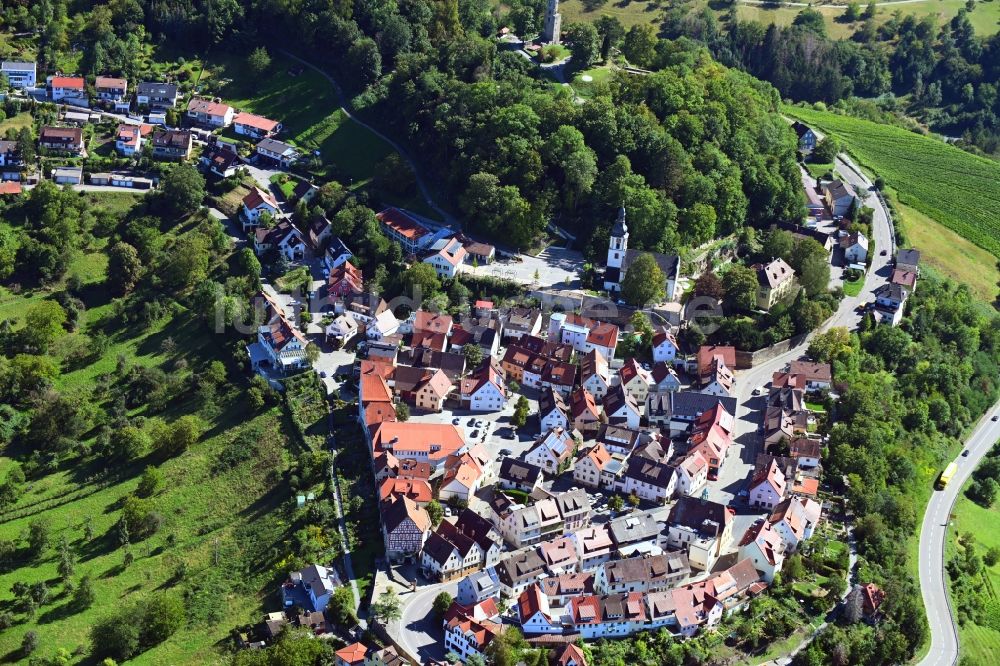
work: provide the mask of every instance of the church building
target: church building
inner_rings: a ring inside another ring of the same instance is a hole
[[[611,231],[604,280],[604,289],[613,295],[621,292],[621,285],[630,266],[641,254],[651,255],[665,276],[665,300],[674,302],[679,298],[680,256],[628,249],[628,229],[625,219],[625,207],[620,207],[615,224]]]

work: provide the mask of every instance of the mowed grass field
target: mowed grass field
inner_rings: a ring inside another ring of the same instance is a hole
[[[950,536],[947,548],[948,558],[956,547],[954,541],[959,533],[971,532],[976,536],[977,552],[981,555],[992,547],[1000,547],[1000,529],[996,529],[1000,521],[1000,507],[996,503],[990,510],[977,505],[962,494],[956,503],[953,513],[954,527],[949,529]],[[959,627],[960,648],[963,661],[966,657],[976,666],[988,666],[997,663],[997,655],[1000,655],[1000,631],[994,627],[987,627],[968,623],[963,627]],[[1000,565],[989,568],[984,565],[985,575],[982,581],[981,593],[992,608],[995,626],[1000,628],[1000,599],[996,596],[1000,589]]]
[[[932,137],[923,136],[901,128],[802,107],[784,107],[786,113],[841,139],[860,164],[885,180],[903,206],[903,214],[909,208],[925,217],[912,216],[903,226],[916,231],[914,246],[935,255],[945,269],[958,267],[946,256],[947,238],[931,238],[927,220],[933,220],[991,255],[991,262],[981,254],[963,259],[968,263],[982,264],[992,271],[996,271],[996,260],[1000,255],[1000,218],[996,213],[1000,204],[1000,163],[972,155]],[[925,244],[922,248],[916,240],[922,236]]]
[[[345,115],[340,108],[332,86],[320,73],[280,54],[272,54],[271,67],[265,77],[251,79],[242,60],[223,58],[212,76],[228,82],[215,92],[233,107],[281,121],[286,128],[280,138],[309,151],[319,150],[322,162],[334,165],[337,174],[358,184],[370,179],[375,166],[393,151],[390,145]]]

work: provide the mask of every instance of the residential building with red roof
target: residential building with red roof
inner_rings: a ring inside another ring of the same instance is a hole
[[[794,552],[803,541],[810,538],[819,524],[822,509],[820,504],[810,498],[790,497],[778,504],[767,518],[773,527],[782,537],[786,552]]]
[[[704,386],[710,379],[712,374],[714,373],[715,367],[720,362],[730,368],[735,368],[736,364],[736,347],[728,346],[704,345],[699,348],[697,355],[697,363],[699,380]]]
[[[262,223],[262,217],[276,218],[280,213],[279,204],[270,192],[256,186],[241,200],[241,220],[244,231],[250,231]]]
[[[444,622],[444,631],[445,637],[444,646],[446,650],[457,654],[464,664],[472,655],[484,656],[488,646],[503,630],[503,625],[492,621],[478,622],[461,613],[453,616]]]
[[[584,653],[578,646],[572,643],[568,643],[559,651],[555,661],[556,666],[589,666]]]
[[[448,456],[461,452],[466,446],[462,433],[453,425],[449,424],[385,422],[379,425],[372,435],[373,452],[390,451],[398,458],[412,458],[418,461],[430,463],[434,467],[442,467]]]
[[[580,360],[580,374],[581,386],[587,390],[597,400],[602,400],[610,388],[611,378],[608,362],[605,356],[599,351],[595,349],[582,356]]]
[[[335,666],[362,666],[370,649],[365,645],[359,642],[356,642],[341,649],[335,652]]]
[[[385,235],[402,246],[404,255],[415,254],[426,247],[431,241],[432,234],[428,229],[412,217],[397,208],[390,207],[379,212],[376,216]]]
[[[668,327],[659,327],[654,335],[652,342],[653,360],[658,363],[662,362],[669,363],[673,362],[679,352],[679,346],[674,335]]]
[[[462,404],[474,412],[494,412],[501,411],[505,406],[507,401],[506,388],[502,377],[493,363],[486,362],[475,373],[461,381],[460,390]]]
[[[192,122],[216,128],[229,126],[233,122],[234,114],[234,109],[226,104],[203,98],[193,98],[189,104],[186,115]]]
[[[782,501],[786,492],[786,477],[780,466],[772,459],[768,465],[751,479],[749,490],[749,502],[751,506],[772,510]]]
[[[246,112],[235,113],[232,121],[234,129],[237,134],[248,136],[255,139],[261,139],[273,136],[281,131],[283,125],[278,121],[272,120],[262,116]]]
[[[890,283],[898,285],[902,287],[911,293],[915,290],[918,274],[914,271],[899,268],[895,268],[891,277]]]
[[[785,552],[784,539],[768,520],[760,519],[751,525],[744,534],[739,544],[739,559],[751,559],[755,568],[767,583],[773,582],[775,574],[781,571]]]
[[[83,77],[65,76],[49,76],[48,81],[49,93],[52,101],[57,102],[64,99],[71,99],[75,98],[80,99],[85,96],[85,82]]]
[[[589,448],[574,464],[573,475],[574,481],[591,488],[597,488],[601,487],[602,474],[607,464],[612,461],[612,456],[600,442]]]
[[[638,404],[645,404],[647,396],[653,384],[653,379],[650,373],[642,367],[634,357],[626,359],[622,367],[619,371],[619,385],[624,389],[626,393],[633,397]]]
[[[39,134],[39,147],[49,150],[72,155],[79,155],[85,151],[82,128],[76,127],[65,127],[43,126]]]
[[[117,151],[124,156],[133,156],[140,152],[143,138],[140,126],[129,124],[122,124],[118,127],[115,146]]]
[[[391,477],[384,480],[379,487],[379,501],[389,500],[394,496],[404,496],[409,498],[420,505],[426,506],[433,498],[433,493],[428,481],[421,479],[413,479],[398,477]]]
[[[526,635],[553,634],[563,634],[563,628],[558,616],[551,613],[549,606],[548,599],[537,583],[528,587],[517,599],[518,616],[522,632]]]

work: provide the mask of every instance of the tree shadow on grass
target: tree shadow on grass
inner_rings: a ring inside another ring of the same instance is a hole
[[[80,609],[75,608],[72,599],[61,605],[50,609],[37,617],[37,624],[47,624],[63,620],[80,611]]]
[[[0,657],[0,662],[5,663],[15,663],[19,661],[24,657],[23,653],[20,648],[15,648],[9,652],[1,658]]]

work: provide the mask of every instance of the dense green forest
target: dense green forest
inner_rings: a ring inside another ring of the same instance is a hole
[[[667,251],[698,244],[750,224],[798,220],[802,212],[793,136],[776,112],[780,99],[773,87],[715,63],[705,50],[688,42],[669,46],[658,75],[618,79],[609,90],[581,106],[568,91],[552,84],[518,54],[498,49],[492,35],[498,22],[486,0],[316,3],[208,1],[162,2],[121,1],[104,4],[72,21],[45,20],[68,10],[65,2],[49,0],[29,8],[20,5],[6,10],[7,22],[16,27],[48,26],[39,54],[43,62],[54,63],[67,42],[81,39],[93,42],[89,71],[127,71],[138,31],[175,49],[219,46],[246,50],[274,42],[274,35],[294,35],[297,52],[330,69],[355,91],[354,107],[409,144],[453,208],[464,213],[470,227],[521,248],[529,246],[551,218],[595,238],[595,258],[606,246],[604,239],[618,205],[627,206],[635,247]],[[588,25],[575,29],[574,56],[581,64],[600,55],[602,40]]]

